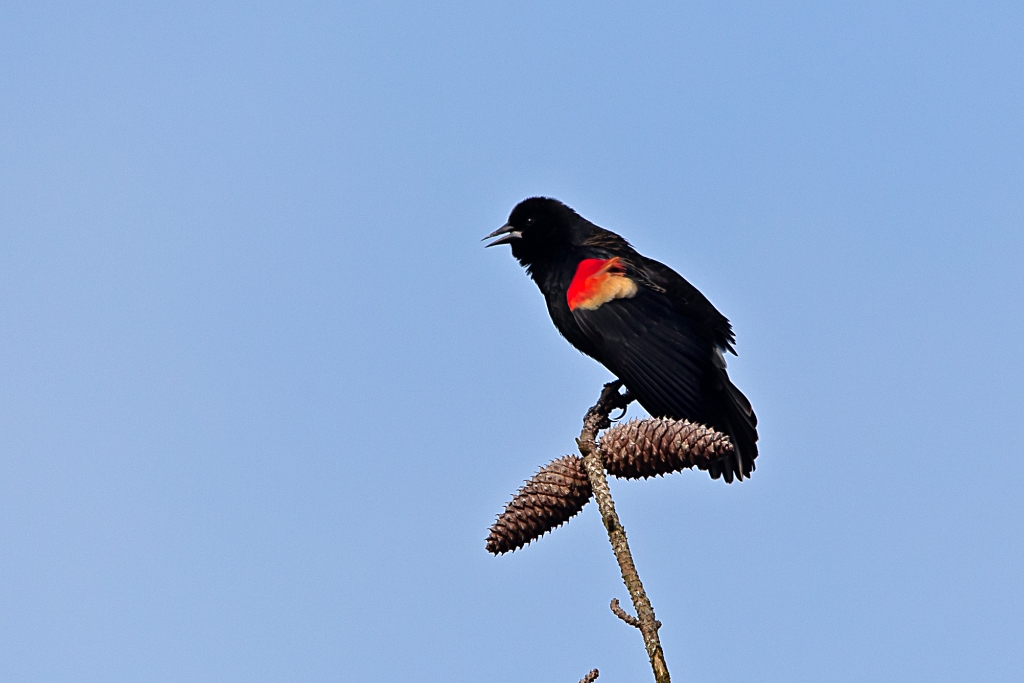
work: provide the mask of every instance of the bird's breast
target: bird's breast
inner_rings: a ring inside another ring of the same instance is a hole
[[[625,275],[626,269],[619,256],[608,259],[591,258],[582,260],[578,265],[567,292],[567,302],[570,310],[594,310],[611,300],[636,296],[638,289],[637,283]]]

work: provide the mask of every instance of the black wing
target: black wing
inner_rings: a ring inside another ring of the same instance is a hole
[[[579,327],[598,351],[599,360],[623,381],[644,408],[654,416],[689,420],[709,425],[730,436],[736,448],[734,455],[712,466],[710,473],[715,479],[722,475],[730,483],[735,475],[741,479],[753,472],[757,449],[756,418],[748,400],[728,379],[722,354],[732,336],[723,334],[722,321],[728,331],[728,323],[695,288],[691,288],[717,317],[705,315],[696,317],[680,310],[680,304],[665,292],[641,286],[635,297],[610,301],[593,310],[578,309],[572,313]]]

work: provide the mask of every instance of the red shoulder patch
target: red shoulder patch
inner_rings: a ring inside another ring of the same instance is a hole
[[[594,310],[610,300],[635,296],[637,289],[636,283],[625,275],[625,268],[618,256],[610,259],[584,259],[579,264],[567,292],[567,300],[570,310],[581,308],[587,310]]]

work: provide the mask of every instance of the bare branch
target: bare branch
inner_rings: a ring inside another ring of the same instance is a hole
[[[585,677],[581,679],[579,683],[593,683],[599,676],[599,671],[595,668],[590,671]]]
[[[595,442],[598,432],[609,427],[611,423],[609,417],[612,410],[625,407],[633,400],[629,393],[619,394],[622,381],[615,381],[605,385],[598,401],[586,414],[582,431],[577,441],[586,471],[625,584],[629,592],[637,615],[636,620],[648,653],[656,683],[670,683],[670,677],[658,634],[659,623],[642,585],[631,554],[625,532],[617,515],[607,482],[602,452]]]

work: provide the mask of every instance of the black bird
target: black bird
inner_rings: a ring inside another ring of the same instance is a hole
[[[544,295],[550,315],[558,331],[577,349],[597,360],[614,373],[651,416],[697,421],[729,435],[736,449],[733,454],[712,465],[709,472],[714,479],[724,476],[726,482],[750,476],[757,456],[757,419],[747,398],[731,382],[726,371],[725,350],[734,354],[734,335],[729,321],[695,287],[670,268],[635,251],[625,239],[586,220],[568,206],[554,199],[539,197],[524,200],[513,209],[506,224],[484,239],[497,238],[486,246],[507,244]]]

